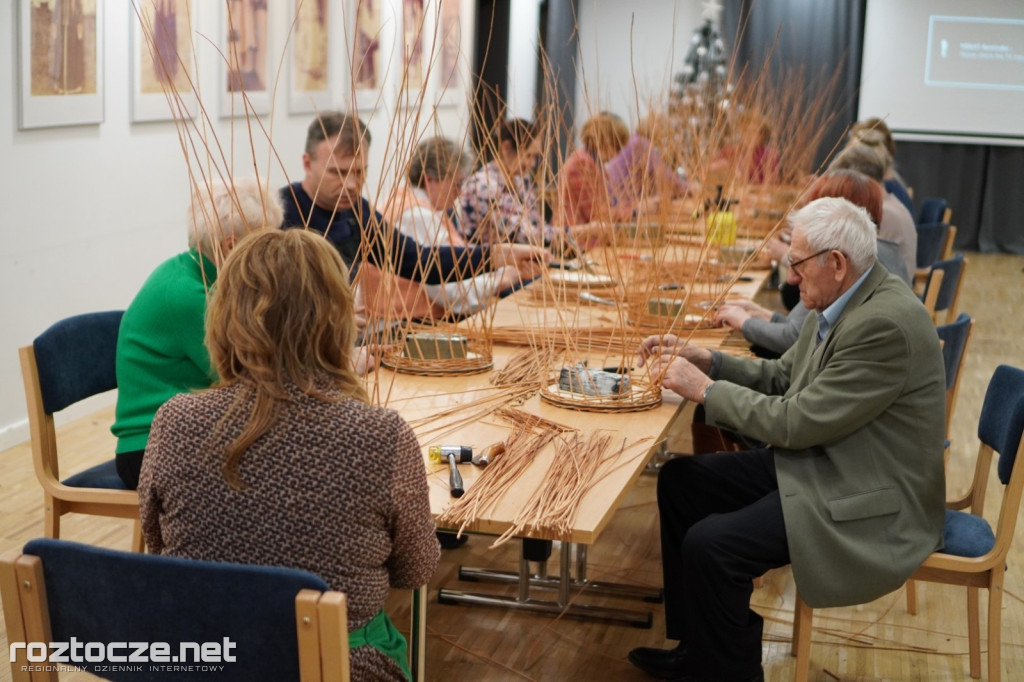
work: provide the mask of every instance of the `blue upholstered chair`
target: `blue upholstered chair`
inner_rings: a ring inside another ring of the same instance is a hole
[[[946,246],[947,238],[950,227],[948,223],[939,222],[921,224],[917,225],[917,247],[916,262],[917,268],[929,268],[935,263],[943,259]]]
[[[986,393],[978,425],[979,449],[972,486],[962,498],[948,501],[944,531],[944,549],[929,556],[912,576],[913,580],[966,586],[967,590],[970,675],[975,679],[981,677],[981,655],[979,609],[979,588],[988,588],[988,680],[999,682],[1003,582],[1007,558],[1016,527],[1024,484],[1024,467],[1015,467],[1016,460],[1022,451],[1022,433],[1024,429],[1024,370],[1001,364],[994,372]],[[812,610],[797,594],[794,617],[793,653],[797,658],[796,680],[803,682],[808,679]],[[988,521],[982,516],[993,453],[998,453],[997,476],[1005,487],[994,533]]]
[[[110,459],[62,480],[54,424],[54,414],[84,399],[116,388],[115,353],[122,310],[74,316],[57,322],[36,338],[32,345],[19,349],[29,420],[34,468],[45,495],[45,536],[53,538],[60,537],[60,518],[67,513],[81,513],[132,519],[136,521],[132,548],[142,551],[142,536],[138,521],[138,498],[135,492],[127,489],[117,474],[114,460]]]
[[[944,313],[944,323],[951,323],[956,316],[959,297],[962,283],[967,264],[962,253],[950,259],[937,262],[931,267],[928,280],[923,295],[923,302],[935,322],[939,322],[941,317],[940,313]],[[943,273],[941,278],[935,276],[939,272]]]
[[[963,363],[973,324],[969,315],[962,312],[953,323],[937,326],[936,331],[943,344],[942,349],[945,370],[946,386],[946,447],[944,453],[944,460],[948,468],[948,462],[950,443],[950,429],[956,403]],[[908,580],[905,591],[908,614],[916,614],[918,609],[916,583],[912,580]]]
[[[329,591],[321,577],[296,569],[211,562],[115,551],[58,540],[32,540],[19,552],[0,563],[0,578],[9,642],[65,642],[136,643],[168,642],[170,659],[162,662],[119,662],[111,668],[141,666],[141,671],[96,671],[103,678],[113,680],[181,680],[266,682],[305,681],[339,682],[349,679],[349,647],[345,594]],[[27,653],[21,648],[19,661],[11,662],[15,682],[29,677],[18,677]],[[201,648],[205,659],[196,662],[197,650],[181,643],[216,643]],[[110,660],[73,663],[92,671]],[[155,668],[195,665],[194,673]],[[132,654],[132,649],[122,645],[112,647],[116,656]],[[224,668],[215,672],[201,670],[208,665]]]
[[[970,316],[962,312],[953,323],[937,326],[936,331],[943,344],[942,350],[944,362],[946,382],[946,413],[947,435],[951,423],[956,401],[963,362],[973,324]]]
[[[921,224],[943,222],[949,223],[952,211],[948,207],[946,199],[931,197],[923,200],[919,208],[916,224]]]

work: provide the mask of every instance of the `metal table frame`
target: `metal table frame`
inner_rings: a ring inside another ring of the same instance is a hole
[[[519,584],[516,596],[497,595],[442,588],[438,591],[438,602],[442,604],[462,603],[497,606],[526,611],[620,622],[640,628],[651,628],[653,619],[650,611],[620,609],[576,603],[572,595],[574,591],[578,594],[584,591],[600,595],[638,599],[651,603],[662,603],[663,589],[621,583],[593,581],[587,578],[587,545],[576,543],[576,576],[572,576],[571,549],[574,543],[561,542],[559,576],[547,574],[547,561],[540,561],[538,573],[532,575],[525,549],[521,550],[518,572],[459,566],[459,580],[486,581]],[[531,588],[557,591],[555,600],[544,600],[531,597]]]

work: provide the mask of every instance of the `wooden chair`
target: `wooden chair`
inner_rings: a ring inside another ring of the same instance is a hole
[[[943,344],[943,354],[946,382],[946,408],[947,440],[956,402],[963,365],[973,325],[971,318],[967,313],[961,313],[953,323],[937,326],[936,331]]]
[[[929,197],[924,199],[920,206],[916,222],[920,225],[928,223],[943,222],[949,223],[951,218],[952,212],[944,198]]]
[[[116,472],[115,461],[111,459],[61,481],[58,448],[54,425],[54,414],[84,399],[116,388],[115,352],[122,310],[80,315],[57,322],[36,338],[33,344],[19,349],[30,428],[34,470],[44,492],[45,536],[52,538],[60,538],[60,520],[64,514],[77,513],[136,519],[132,548],[140,552],[143,547],[136,492],[127,489]]]
[[[979,588],[988,588],[987,638],[988,642],[988,679],[992,682],[1000,681],[1001,620],[1003,584],[1007,558],[1016,527],[1024,484],[1024,467],[1014,466],[1023,449],[1021,436],[1024,428],[1024,370],[1003,365],[995,370],[986,393],[978,426],[979,450],[972,486],[963,497],[948,503],[944,532],[945,549],[929,556],[912,576],[913,580],[965,586],[967,590],[967,610],[970,676],[976,679],[981,677],[981,654],[979,600]],[[808,680],[813,610],[797,594],[794,612],[793,653],[797,658],[795,679],[799,682]],[[1005,487],[995,532],[982,516],[993,452],[998,452],[997,475]]]
[[[350,679],[346,595],[328,590],[321,577],[296,569],[200,561],[110,550],[58,540],[43,539],[30,541],[23,550],[0,561],[0,583],[9,642],[101,642],[106,652],[121,656],[132,652],[124,643],[169,643],[169,663],[224,666],[216,673],[156,670],[162,664],[141,662],[142,672],[98,671],[105,679],[207,679],[210,675],[220,681],[261,681],[345,682]],[[11,664],[14,682],[58,681],[58,672],[27,672],[27,651],[22,647]],[[83,660],[72,664],[93,671],[112,662]]]
[[[934,322],[938,324],[941,318],[943,323],[949,324],[956,318],[958,302],[967,263],[962,253],[950,259],[937,262],[932,266],[928,281],[922,299]],[[936,278],[935,273],[939,271],[943,273],[942,278]]]
[[[939,326],[935,329],[942,343],[946,382],[946,447],[944,453],[944,462],[948,469],[948,462],[950,442],[950,429],[957,398],[963,363],[973,325],[969,314],[961,313],[953,323]],[[909,579],[905,589],[908,614],[916,614],[918,609],[916,583]]]
[[[955,240],[957,233],[957,229],[955,225],[950,224],[946,234],[946,238],[941,256],[942,260],[947,260],[953,258],[955,245]]]
[[[934,263],[945,259],[944,255],[948,240],[950,225],[944,222],[918,224],[916,232],[917,236],[916,266],[918,270],[930,268]]]

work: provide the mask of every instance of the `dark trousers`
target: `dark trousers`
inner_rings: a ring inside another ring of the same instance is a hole
[[[136,490],[138,486],[144,450],[138,450],[129,452],[116,454],[116,471],[129,490]]]
[[[762,618],[749,608],[753,580],[767,570],[790,563],[785,527],[774,466],[774,454],[768,449],[680,457],[666,462],[659,474],[658,485],[667,637],[686,643],[689,674],[717,679],[748,679],[761,670]]]

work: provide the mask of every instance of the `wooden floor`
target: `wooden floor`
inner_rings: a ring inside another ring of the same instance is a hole
[[[646,629],[507,611],[490,607],[437,605],[436,590],[444,586],[512,593],[512,588],[457,582],[458,564],[515,569],[518,553],[516,542],[489,550],[490,538],[473,536],[465,547],[443,553],[441,567],[432,581],[428,617],[427,671],[429,680],[646,680],[625,658],[633,646],[660,646],[665,642],[661,606],[619,599],[596,600],[584,593],[576,601],[626,608],[648,608],[654,613],[654,628]],[[917,616],[906,615],[903,590],[863,606],[820,611],[816,614],[811,669],[814,680],[967,680],[966,601],[963,589],[929,584],[919,586],[920,610]],[[974,316],[975,324],[953,426],[949,482],[950,494],[965,488],[976,450],[975,429],[985,387],[996,365],[1004,363],[1024,367],[1024,257],[972,254],[959,309]],[[661,582],[654,477],[643,476],[590,552],[589,578],[658,586]],[[7,553],[42,533],[41,495],[31,470],[28,444],[0,453],[0,551]],[[766,620],[763,656],[767,681],[792,680],[794,661],[789,655],[792,614],[793,583],[788,568],[772,572],[754,595],[754,607]],[[1020,524],[1010,557],[1003,604],[1003,680],[1024,680],[1024,527]],[[128,523],[91,517],[70,517],[65,523],[63,537],[127,550],[131,533]],[[113,411],[107,410],[62,429],[63,443],[76,443],[93,452],[112,452],[113,442],[108,430]],[[395,593],[387,606],[400,629],[407,632],[407,593]],[[1002,493],[992,475],[988,517],[994,519]],[[9,667],[0,664],[0,680],[10,679]],[[0,634],[0,646],[7,650],[6,631]],[[92,679],[78,673],[61,679]],[[985,610],[982,606],[983,638]]]

